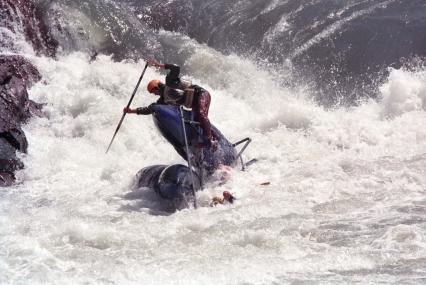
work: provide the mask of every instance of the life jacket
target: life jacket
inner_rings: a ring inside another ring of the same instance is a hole
[[[184,96],[185,91],[177,88],[173,88],[169,86],[165,86],[164,88],[163,95],[164,103],[176,106],[181,105],[183,104],[185,99]]]
[[[190,81],[180,80],[178,84],[174,84],[171,86],[165,85],[163,93],[164,103],[176,106],[183,105],[188,109],[192,108],[194,103],[198,97],[205,90],[197,85],[193,85]]]

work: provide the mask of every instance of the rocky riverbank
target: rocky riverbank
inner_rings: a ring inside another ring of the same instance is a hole
[[[25,56],[20,54],[18,39],[22,37],[31,44],[36,54],[54,57],[57,49],[57,44],[50,34],[47,27],[44,23],[40,13],[42,8],[27,0],[5,0],[0,3],[0,46],[0,186],[11,186],[15,180],[15,171],[24,167],[17,155],[17,151],[25,153],[29,145],[21,126],[33,115],[42,115],[41,105],[29,99],[27,89],[40,80],[41,76],[37,69]]]

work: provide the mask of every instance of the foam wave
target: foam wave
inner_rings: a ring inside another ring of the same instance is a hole
[[[382,115],[385,117],[395,117],[411,111],[426,111],[426,70],[410,71],[403,69],[396,69],[390,68],[390,74],[386,83],[381,86],[380,90],[383,98],[382,101]]]
[[[6,272],[6,280],[42,282],[41,276],[49,283],[105,283],[154,284],[161,282],[172,284],[214,284],[221,282],[285,283],[297,279],[317,281],[342,276],[342,282],[351,282],[362,276],[386,282],[395,278],[380,272],[405,258],[415,257],[411,246],[424,243],[418,226],[400,226],[405,223],[416,223],[416,212],[424,199],[426,159],[424,152],[426,146],[425,113],[418,109],[407,109],[398,116],[383,119],[382,113],[392,96],[384,97],[383,101],[369,101],[357,107],[327,110],[312,103],[302,89],[296,91],[275,85],[275,76],[247,60],[234,55],[224,56],[204,46],[192,46],[197,50],[184,65],[194,82],[207,87],[212,92],[211,119],[232,141],[249,135],[254,140],[247,152],[248,158],[257,157],[260,161],[245,172],[234,169],[230,180],[224,185],[211,184],[199,197],[201,208],[195,211],[187,210],[167,216],[158,211],[158,197],[145,189],[139,189],[141,195],[130,197],[133,176],[143,166],[159,163],[183,162],[159,135],[149,117],[128,115],[108,155],[104,152],[143,66],[142,62],[116,62],[104,55],[91,62],[87,54],[75,53],[55,59],[32,57],[45,79],[30,90],[31,99],[46,103],[47,118],[35,118],[26,127],[30,148],[24,157],[26,168],[18,175],[23,183],[2,194],[0,201],[1,247],[11,249],[0,265],[0,270]],[[394,70],[382,90],[421,90],[421,73]],[[149,68],[132,107],[146,105],[156,99],[143,90],[149,79],[165,76]],[[239,198],[233,206],[207,207],[209,199],[225,190],[230,190]],[[209,271],[213,258],[216,270],[226,274],[218,279],[216,271]],[[412,269],[422,266],[419,261],[411,263]],[[18,266],[21,259],[30,266]],[[409,276],[416,278],[420,275],[413,271]],[[270,186],[258,185],[270,181]],[[403,94],[421,94],[410,91]]]

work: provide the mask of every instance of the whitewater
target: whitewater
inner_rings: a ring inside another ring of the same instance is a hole
[[[326,109],[316,104],[304,86],[289,89],[278,84],[274,73],[234,54],[224,55],[205,46],[193,43],[195,51],[185,63],[188,78],[212,92],[210,119],[232,142],[249,136],[254,140],[244,155],[246,159],[257,158],[258,162],[243,172],[237,167],[233,168],[231,179],[223,185],[211,182],[197,197],[199,208],[173,212],[149,189],[136,189],[134,177],[140,168],[154,164],[185,163],[155,128],[150,116],[127,115],[110,151],[105,155],[106,148],[144,66],[144,61],[114,61],[102,54],[92,61],[86,53],[62,54],[56,59],[27,54],[41,73],[44,79],[29,90],[30,98],[44,104],[45,117],[33,118],[24,128],[30,146],[27,154],[19,154],[26,167],[17,173],[18,185],[0,190],[0,284],[363,284],[424,284],[426,280],[426,127],[426,69],[391,69],[388,78],[380,87],[378,100],[369,99],[349,108],[338,107]],[[149,67],[131,107],[145,106],[156,99],[144,89],[149,80],[165,75]],[[237,198],[234,204],[209,207],[210,200],[225,190],[231,191]]]

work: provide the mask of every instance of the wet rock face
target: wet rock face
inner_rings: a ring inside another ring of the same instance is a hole
[[[16,151],[26,152],[28,145],[25,135],[21,128],[21,124],[33,115],[41,115],[41,105],[30,100],[27,92],[27,88],[42,78],[34,66],[22,57],[18,56],[0,56],[0,186],[8,186],[12,184],[14,180],[14,171],[22,168],[23,164],[16,156]]]
[[[26,152],[28,145],[25,135],[21,128],[21,124],[26,122],[32,115],[41,115],[41,105],[29,100],[27,88],[42,78],[35,67],[22,56],[14,55],[0,55],[0,186],[8,186],[14,183],[14,171],[23,168],[23,164],[16,156],[16,151]],[[14,53],[20,53],[20,47],[16,42],[23,38],[32,45],[37,54],[55,57],[58,44],[53,38],[47,26],[44,22],[42,16],[43,7],[41,3],[30,0],[0,0],[0,51],[8,51]]]
[[[30,42],[37,53],[53,57],[55,55],[58,45],[57,41],[52,37],[50,32],[42,17],[43,8],[42,4],[35,5],[32,0],[0,0],[0,26],[5,28],[15,34],[23,34],[28,42]],[[10,45],[14,45],[13,40],[7,40],[5,35],[0,41],[0,48],[3,47],[14,50]]]

